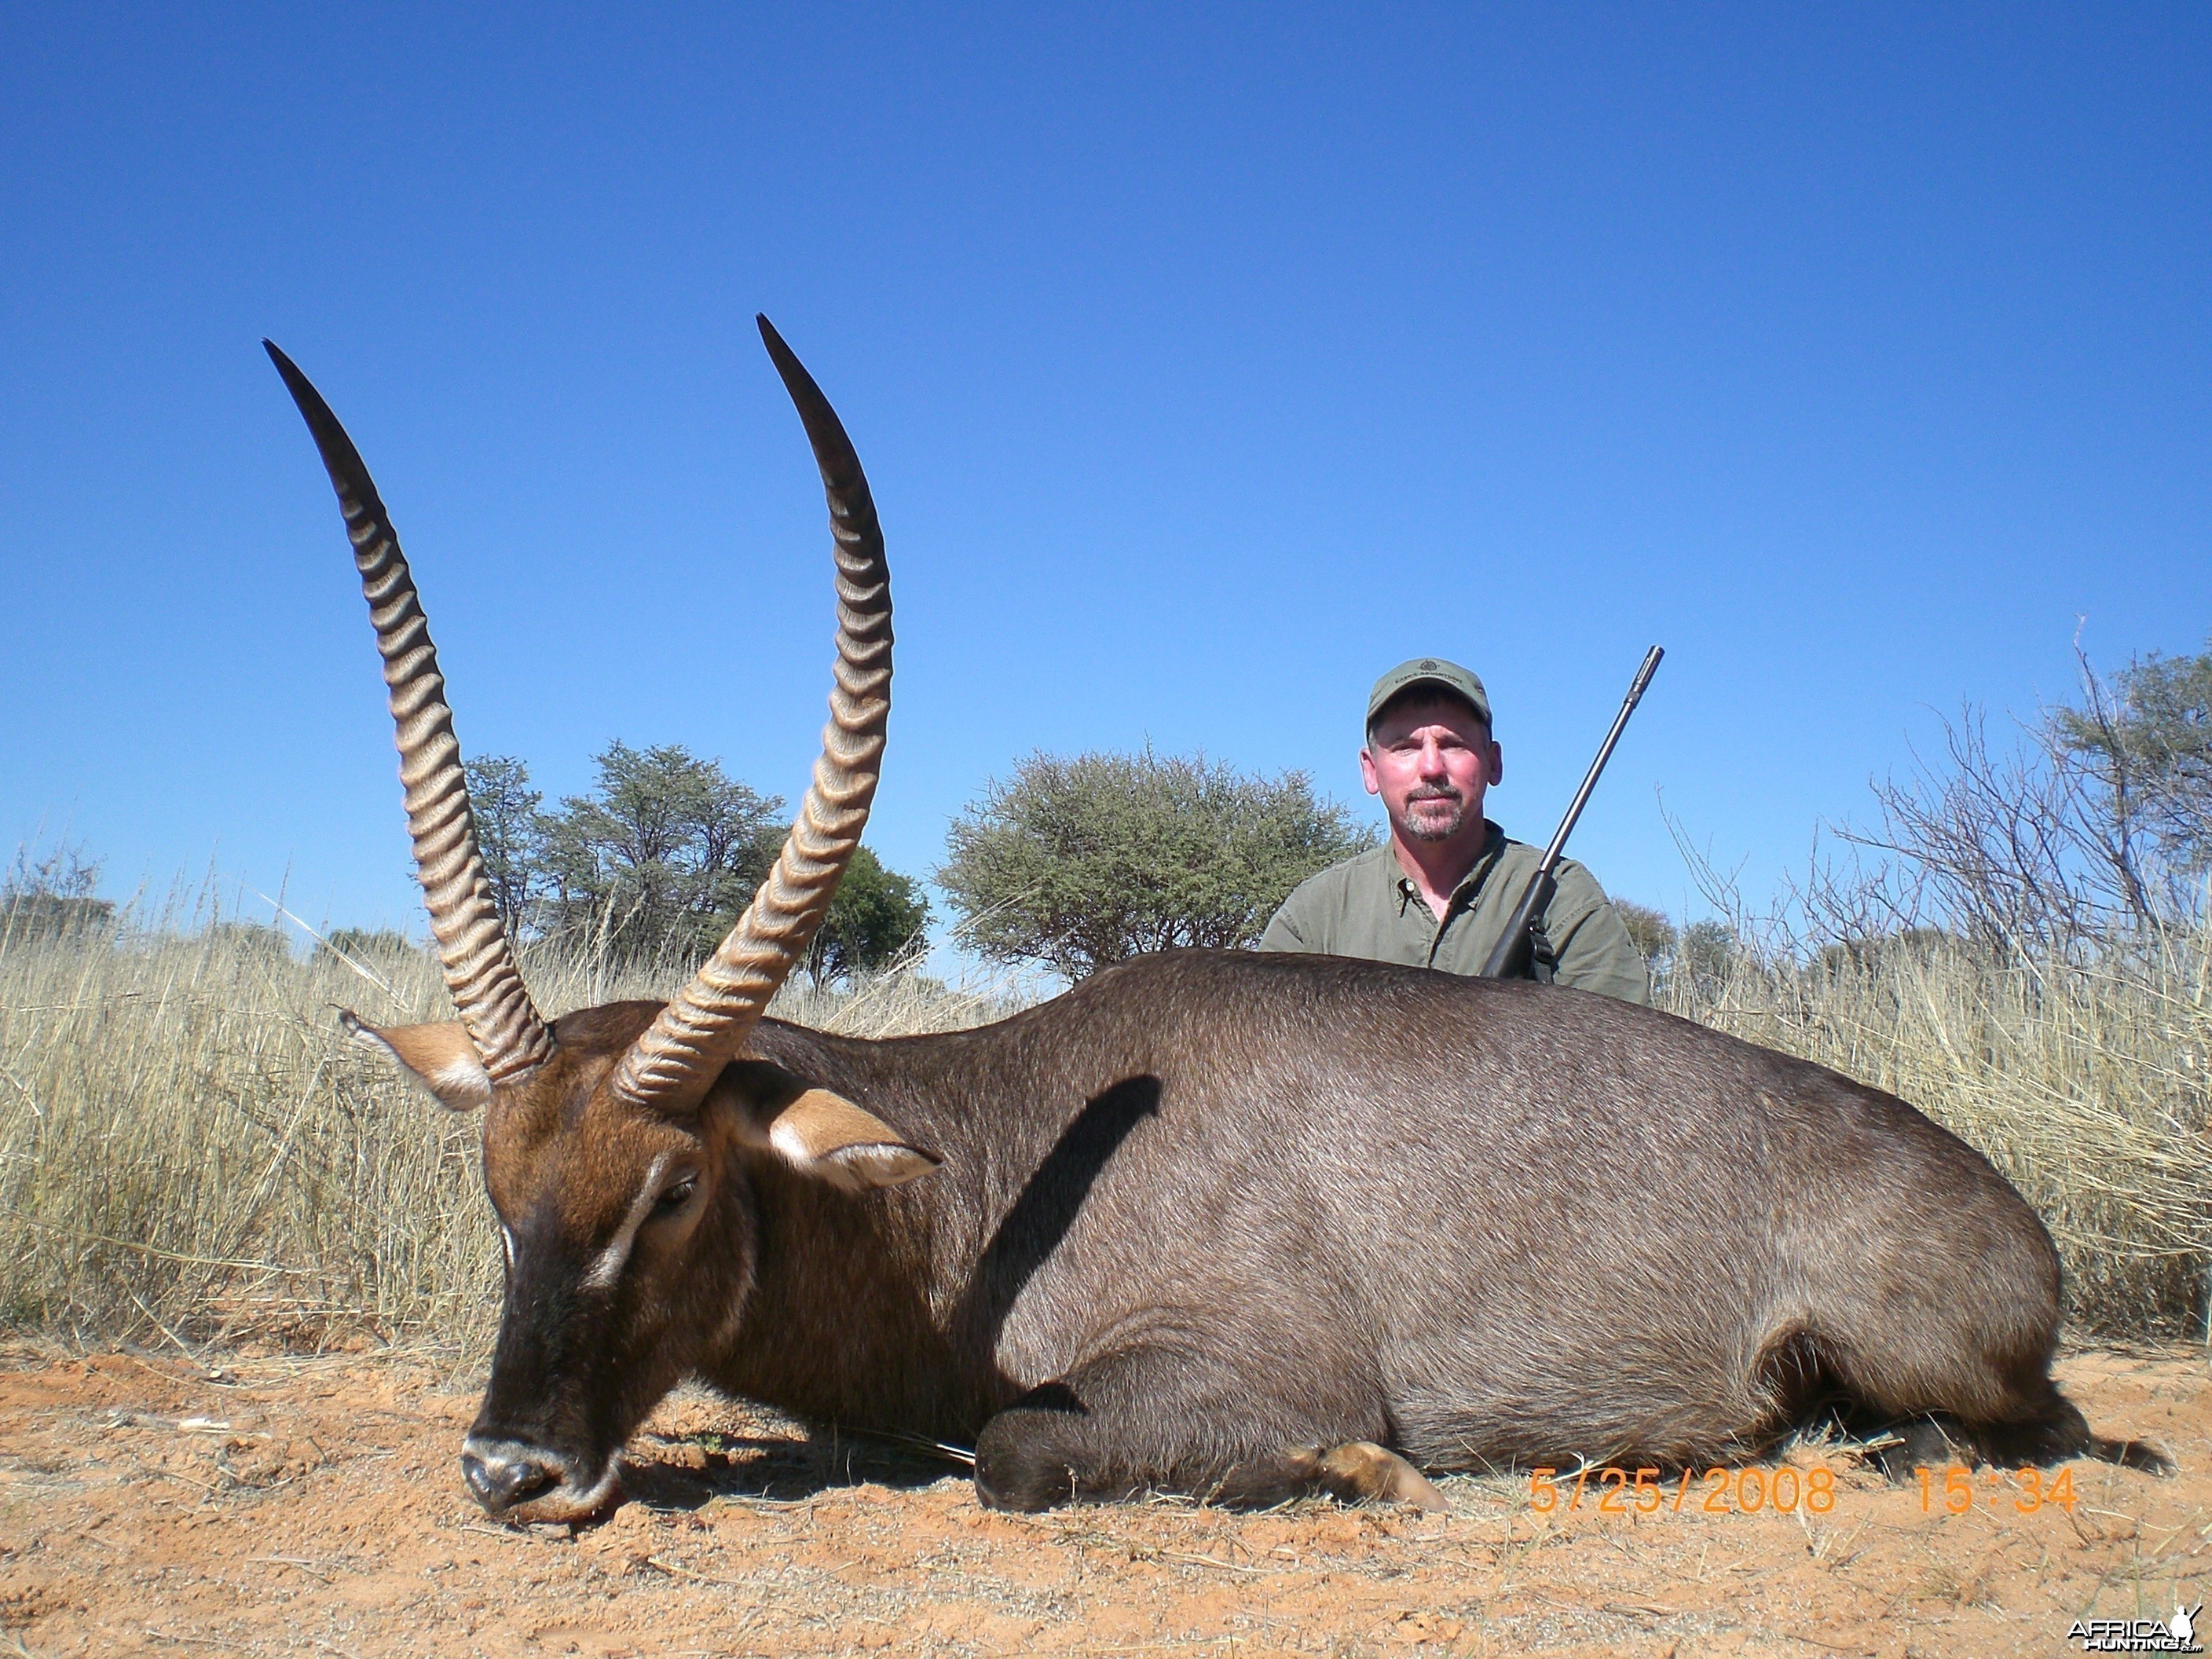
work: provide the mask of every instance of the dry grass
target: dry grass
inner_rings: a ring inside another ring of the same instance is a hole
[[[1948,942],[1810,965],[1739,949],[1717,980],[1668,986],[1664,1005],[1718,1029],[1816,1060],[1904,1097],[1990,1157],[2044,1216],[2067,1261],[2069,1317],[2077,1334],[2165,1338],[2206,1335],[2208,1264],[2212,1264],[2212,1183],[2205,1180],[2212,1039],[2212,926],[2151,945],[2113,946],[2087,965],[2046,969],[2000,965]]]
[[[451,1017],[435,963],[416,950],[298,960],[270,930],[228,924],[187,933],[163,926],[61,939],[12,939],[0,916],[0,1324],[88,1341],[133,1340],[186,1348],[246,1339],[310,1348],[362,1337],[395,1341],[431,1334],[472,1351],[487,1346],[498,1310],[500,1250],[480,1183],[476,1119],[447,1114],[337,1026],[334,1010],[344,1006],[380,1024]],[[831,1030],[874,1036],[975,1025],[1009,1011],[1001,1000],[900,974],[841,994],[788,988],[774,1012]],[[619,967],[526,950],[523,964],[540,1006],[550,1013],[625,997],[665,995],[688,972],[688,963]]]
[[[447,1006],[434,965],[418,951],[386,951],[351,966],[325,954],[303,963],[253,930],[147,927],[108,937],[12,940],[0,927],[0,1324],[82,1340],[184,1346],[249,1340],[296,1348],[431,1338],[480,1353],[497,1317],[499,1251],[479,1186],[475,1121],[446,1115],[337,1030],[339,1005],[380,1021],[442,1018]],[[2206,1002],[2207,938],[2046,979],[1942,953],[1826,972],[1737,958],[1722,984],[1678,989],[1678,1011],[1898,1091],[1990,1154],[2042,1211],[2067,1254],[2077,1328],[2142,1336],[2201,1333],[2212,1230],[2212,1190],[2201,1178],[2212,1013]],[[951,991],[915,975],[896,975],[847,995],[787,993],[780,1014],[869,1036],[969,1026],[1008,1011],[1004,995]],[[530,981],[549,1012],[669,989],[680,969],[623,969],[526,952]]]

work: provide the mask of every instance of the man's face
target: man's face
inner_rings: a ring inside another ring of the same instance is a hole
[[[1410,700],[1386,710],[1360,757],[1366,791],[1380,796],[1395,830],[1407,839],[1425,842],[1444,842],[1466,831],[1480,830],[1486,789],[1502,781],[1502,750],[1469,707],[1453,697]]]

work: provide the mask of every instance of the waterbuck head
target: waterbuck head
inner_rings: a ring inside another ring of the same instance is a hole
[[[933,1168],[933,1160],[860,1108],[744,1054],[748,1035],[814,933],[860,838],[876,785],[889,708],[891,609],[879,527],[862,470],[837,416],[764,317],[762,336],[806,428],[828,495],[836,561],[837,663],[822,757],[773,871],[723,943],[672,1002],[617,1004],[544,1021],[533,1006],[495,906],[477,837],[445,686],[409,568],[360,454],[319,395],[283,353],[264,342],[315,439],[340,501],[385,665],[416,861],[457,1021],[378,1029],[344,1013],[347,1029],[384,1048],[450,1108],[483,1111],[485,1177],[506,1247],[506,1292],[491,1379],[461,1459],[467,1485],[491,1514],[522,1520],[578,1520],[612,1500],[619,1448],[655,1402],[741,1320],[754,1257],[755,1211],[746,1168],[765,1158],[850,1192],[899,1182]]]

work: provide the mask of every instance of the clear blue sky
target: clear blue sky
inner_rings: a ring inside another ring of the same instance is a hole
[[[0,836],[69,827],[106,861],[109,892],[216,861],[317,920],[419,927],[372,642],[331,492],[258,339],[272,336],[320,385],[366,453],[417,568],[469,749],[526,757],[550,795],[580,789],[605,742],[679,742],[793,799],[805,780],[829,680],[828,536],[805,443],[750,324],[773,316],[845,416],[875,485],[893,559],[900,652],[890,754],[871,840],[896,868],[933,866],[951,815],[1032,748],[1199,748],[1249,768],[1302,767],[1366,811],[1352,760],[1365,687],[1401,657],[1444,653],[1486,676],[1508,763],[1492,811],[1526,839],[1546,836],[1647,644],[1670,654],[1576,843],[1613,891],[1680,909],[1687,884],[1654,793],[1761,891],[1963,698],[2023,713],[2070,690],[2075,630],[2100,662],[2200,647],[2212,623],[2212,9],[2172,8],[1096,8],[729,9],[37,7],[6,4],[0,39]]]

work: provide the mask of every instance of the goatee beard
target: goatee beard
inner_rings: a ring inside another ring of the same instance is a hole
[[[1464,799],[1455,793],[1449,795],[1438,794],[1410,798],[1399,818],[1399,827],[1409,838],[1425,842],[1437,842],[1449,840],[1460,831],[1465,822],[1466,813]],[[1416,815],[1416,808],[1430,802],[1449,802],[1454,809],[1447,818],[1441,821],[1425,820]]]

